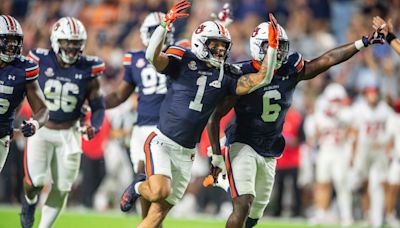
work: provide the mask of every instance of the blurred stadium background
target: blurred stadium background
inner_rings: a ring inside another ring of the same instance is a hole
[[[225,2],[231,2],[234,21],[229,27],[234,45],[229,57],[231,62],[250,59],[249,38],[255,26],[267,19],[267,12],[272,12],[287,32],[290,40],[290,49],[302,53],[305,59],[311,59],[334,47],[344,43],[354,41],[372,32],[371,20],[373,16],[380,15],[384,18],[392,17],[395,32],[400,31],[400,0],[237,0],[227,1],[205,0],[193,0],[189,18],[175,21],[176,39],[190,39],[192,31],[202,22],[210,19],[210,14],[219,11]],[[284,132],[290,139],[283,157],[278,161],[277,183],[283,183],[283,187],[275,186],[271,202],[266,211],[267,218],[261,227],[306,227],[315,212],[313,200],[315,156],[318,151],[316,146],[309,143],[303,128],[304,119],[314,112],[316,103],[325,87],[333,81],[344,85],[351,100],[357,99],[366,80],[378,80],[382,97],[397,111],[400,107],[398,89],[399,85],[400,59],[388,45],[370,47],[347,62],[334,67],[322,75],[311,81],[300,83],[294,95],[293,106],[286,119],[295,129]],[[166,12],[176,1],[154,0],[0,0],[0,14],[8,14],[16,17],[23,27],[24,35],[24,54],[36,47],[49,48],[50,26],[61,16],[73,16],[79,18],[84,24],[88,32],[88,40],[84,53],[99,56],[106,62],[106,71],[102,81],[102,89],[106,94],[115,89],[123,76],[122,58],[125,51],[144,48],[140,39],[139,28],[144,18],[149,12],[158,11]],[[67,213],[62,214],[55,227],[127,227],[138,223],[138,218],[134,213],[124,216],[118,212],[120,194],[133,178],[132,168],[129,157],[129,139],[132,126],[135,120],[135,94],[131,99],[123,105],[107,112],[107,117],[100,135],[93,144],[85,144],[82,158],[81,171],[68,202]],[[165,227],[197,227],[196,224],[202,227],[223,227],[223,220],[230,214],[231,208],[229,196],[219,188],[202,188],[201,179],[208,174],[209,167],[204,148],[199,148],[199,154],[193,168],[192,182],[183,200],[172,212],[167,220]],[[0,227],[19,227],[18,216],[22,191],[24,138],[16,134],[5,167],[0,176]],[[359,194],[355,194],[353,205],[354,217],[362,224],[366,222],[362,217]],[[16,127],[29,113],[29,108],[25,107],[16,122]],[[331,207],[332,215],[332,224],[338,224],[334,202]],[[180,224],[178,218],[207,218]],[[103,222],[102,218],[109,218],[111,223]]]

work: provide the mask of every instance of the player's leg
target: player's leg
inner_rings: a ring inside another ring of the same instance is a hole
[[[369,195],[371,204],[370,207],[370,216],[373,227],[379,227],[383,225],[384,209],[384,179],[383,175],[387,173],[384,167],[384,160],[377,158],[374,162],[371,167],[369,178]]]
[[[8,135],[1,138],[0,139],[0,171],[1,173],[2,169],[4,166],[7,156],[9,152],[10,144],[10,135],[9,137]]]
[[[169,157],[171,162],[171,166],[170,170],[171,174],[171,191],[166,199],[161,199],[157,201],[152,201],[152,205],[147,216],[139,226],[140,227],[150,227],[146,225],[152,224],[151,228],[152,227],[159,227],[167,214],[172,207],[180,200],[181,200],[185,192],[190,181],[192,167],[195,153],[195,149],[189,149],[183,148],[173,143],[168,142],[163,140],[162,143],[169,152],[170,150]],[[149,179],[154,176],[150,176]]]
[[[399,226],[399,222],[396,217],[396,210],[395,210],[397,199],[397,195],[399,191],[400,187],[400,163],[399,158],[395,156],[391,162],[390,167],[388,178],[388,183],[387,187],[385,203],[386,221],[393,227]]]
[[[255,226],[260,218],[263,216],[265,209],[269,202],[274,183],[275,174],[276,166],[276,158],[265,158],[257,154],[258,158],[257,159],[257,171],[255,185],[255,191],[256,195],[250,209],[249,215],[246,222],[246,228],[250,228]]]
[[[138,225],[138,228],[159,228],[161,223],[165,218],[170,209],[174,206],[170,204],[164,200],[163,200],[155,203],[151,203],[149,210],[148,216]]]
[[[334,161],[334,155],[338,152],[327,149],[323,150],[320,150],[316,162],[316,174],[315,197],[316,213],[312,222],[316,224],[325,223],[327,211],[330,203],[331,195],[331,190],[332,188],[331,183],[334,170],[333,169],[333,165],[332,161]]]
[[[139,174],[145,174],[145,153],[143,149],[146,140],[148,136],[151,132],[155,130],[156,126],[133,126],[130,147],[130,155],[133,166],[133,171],[134,169],[135,176]],[[145,218],[148,212],[151,203],[147,200],[141,196],[140,201],[142,218]]]
[[[226,223],[226,227],[243,227],[247,217],[249,214],[251,205],[255,195],[255,182],[257,170],[257,164],[255,151],[250,146],[240,143],[233,143],[230,147],[225,157],[226,166],[233,202],[233,210]]]
[[[21,217],[20,220],[22,227],[32,227],[34,220],[34,215],[39,195],[48,178],[47,174],[48,170],[48,164],[53,155],[54,148],[51,143],[54,139],[54,133],[49,129],[43,127],[37,131],[37,133],[28,139],[24,153],[24,181],[23,185],[24,189],[24,195],[22,203]]]
[[[42,214],[39,226],[39,228],[43,228],[52,227],[65,205],[70,191],[74,182],[78,176],[81,158],[81,136],[79,132],[72,128],[67,130],[59,130],[59,136],[57,144],[51,164],[51,170],[53,182],[49,195],[42,209]]]
[[[348,176],[350,151],[343,151],[342,162],[337,162],[333,163],[333,184],[337,194],[337,201],[339,210],[341,225],[347,227],[353,224],[352,207],[352,201],[353,201],[351,189],[349,185],[350,180]]]
[[[146,171],[147,179],[142,175],[138,175],[128,188],[124,191],[120,202],[121,210],[125,212],[130,210],[133,206],[135,202],[140,196],[151,202],[157,202],[165,199],[170,195],[172,190],[171,179],[172,176],[171,171],[171,162],[170,155],[178,151],[180,147],[176,148],[163,140],[161,136],[166,137],[159,133],[152,132],[146,140],[145,145]]]

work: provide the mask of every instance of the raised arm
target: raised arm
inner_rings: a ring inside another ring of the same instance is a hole
[[[263,61],[259,72],[255,73],[247,74],[240,77],[237,83],[236,92],[237,95],[244,95],[252,92],[259,88],[263,87],[271,82],[274,72],[275,67],[277,60],[277,50],[279,43],[279,33],[278,24],[276,20],[272,14],[269,14],[270,21],[268,29],[268,45],[267,54]]]
[[[33,112],[33,118],[30,120],[26,121],[25,120],[21,129],[25,137],[28,137],[33,135],[38,129],[39,128],[44,125],[47,121],[49,117],[49,112],[46,106],[44,96],[39,86],[37,81],[33,81],[26,84],[27,98],[30,106]]]
[[[307,80],[311,79],[315,77],[321,73],[324,72],[333,66],[341,63],[349,59],[358,52],[362,49],[372,44],[378,43],[383,44],[384,40],[383,33],[380,32],[380,28],[372,34],[372,35],[368,37],[364,36],[362,39],[358,40],[353,43],[346,44],[328,51],[322,55],[308,62],[306,62],[300,77],[300,80]]]
[[[189,7],[190,7],[190,3],[185,0],[182,0],[171,8],[165,16],[164,21],[156,29],[152,35],[150,39],[149,44],[146,51],[146,59],[155,67],[158,72],[162,72],[167,66],[169,62],[168,56],[161,51],[163,47],[167,31],[169,31],[171,25],[177,18],[189,16],[189,14],[183,14],[179,12],[181,12]]]
[[[392,21],[390,18],[387,22],[382,19],[381,17],[377,16],[373,18],[373,26],[375,29],[382,28],[382,32],[383,32],[386,38],[386,40],[396,52],[400,55],[400,41],[393,32],[393,26]]]
[[[105,100],[105,108],[108,109],[113,108],[119,105],[125,101],[126,101],[129,96],[131,95],[134,90],[134,86],[133,86],[125,81],[126,80],[123,80],[116,91],[114,91],[111,93],[106,95]]]

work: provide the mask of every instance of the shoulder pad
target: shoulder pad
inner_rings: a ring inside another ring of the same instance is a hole
[[[165,53],[169,56],[172,56],[180,60],[181,60],[184,55],[186,51],[186,49],[182,47],[178,46],[170,46],[166,51]]]
[[[99,57],[95,56],[82,56],[88,66],[91,66],[91,76],[94,77],[102,76],[104,72],[105,68],[105,64]]]
[[[30,51],[29,52],[27,56],[27,57],[31,59],[37,63],[41,62],[40,61],[40,57],[42,56],[46,56],[48,55],[50,50],[48,49],[40,48],[36,48],[38,49],[34,49]]]
[[[301,54],[297,52],[293,53],[288,57],[287,65],[288,63],[289,67],[293,67],[295,68],[297,73],[298,73],[303,69],[304,65],[304,60]]]

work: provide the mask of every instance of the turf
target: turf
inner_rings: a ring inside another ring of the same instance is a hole
[[[130,228],[135,227],[140,221],[139,217],[131,214],[126,215],[119,212],[113,212],[101,213],[90,211],[80,212],[76,210],[65,210],[54,225],[54,228],[114,228]],[[189,219],[181,219],[167,218],[163,227],[168,228],[219,228],[224,227],[225,223],[224,221],[211,218],[205,218]],[[286,228],[321,227],[332,228],[338,226],[311,226],[306,224],[305,220],[287,220],[281,219],[277,220],[265,219],[256,226],[258,228]],[[9,228],[20,227],[19,218],[19,212],[20,208],[16,207],[0,206],[0,228]],[[37,228],[40,217],[40,211],[39,209],[35,216],[35,223],[34,228]],[[361,226],[352,226],[356,228]]]

